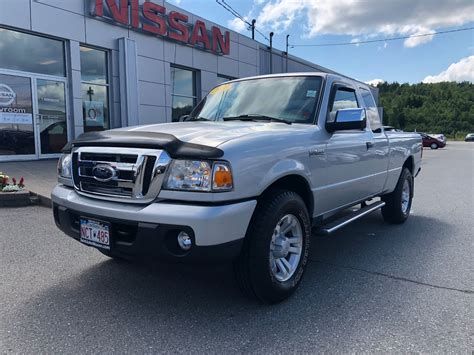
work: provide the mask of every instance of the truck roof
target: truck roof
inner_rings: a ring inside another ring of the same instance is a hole
[[[321,71],[313,71],[311,72],[290,72],[286,73],[268,74],[248,77],[231,80],[230,82],[235,82],[255,79],[264,78],[290,77],[301,76],[318,76],[326,78],[329,77],[333,77],[337,79],[342,79],[352,81],[367,88],[374,88],[366,83],[360,81],[340,74],[323,72]]]

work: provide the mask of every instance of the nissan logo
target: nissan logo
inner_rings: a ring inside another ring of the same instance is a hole
[[[107,182],[111,180],[116,177],[116,171],[112,166],[105,164],[97,164],[92,170],[92,174],[94,179],[101,182]]]
[[[16,93],[8,86],[4,84],[0,84],[0,106],[8,106],[13,103],[16,97]]]

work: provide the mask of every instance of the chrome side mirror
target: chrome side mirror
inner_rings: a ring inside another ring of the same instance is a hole
[[[334,121],[332,122],[327,122],[326,129],[330,132],[341,130],[349,130],[358,129],[363,130],[366,126],[366,114],[365,109],[361,108],[350,108],[344,109],[337,110]]]

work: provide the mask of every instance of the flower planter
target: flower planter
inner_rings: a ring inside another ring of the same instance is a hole
[[[30,192],[25,190],[21,190],[14,192],[0,192],[0,207],[21,207],[31,205],[33,202],[30,197]]]

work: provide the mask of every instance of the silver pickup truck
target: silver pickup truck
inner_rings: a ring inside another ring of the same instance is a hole
[[[113,258],[155,257],[185,261],[233,260],[237,281],[244,292],[266,303],[278,302],[288,297],[299,285],[307,263],[312,233],[328,234],[373,211],[381,209],[383,218],[390,223],[403,223],[409,216],[414,190],[414,178],[420,170],[422,143],[419,134],[384,131],[370,88],[363,83],[340,76],[323,73],[293,73],[239,79],[216,86],[182,122],[148,125],[84,134],[67,145],[58,165],[59,183],[52,192],[54,217],[58,227],[71,237]]]

